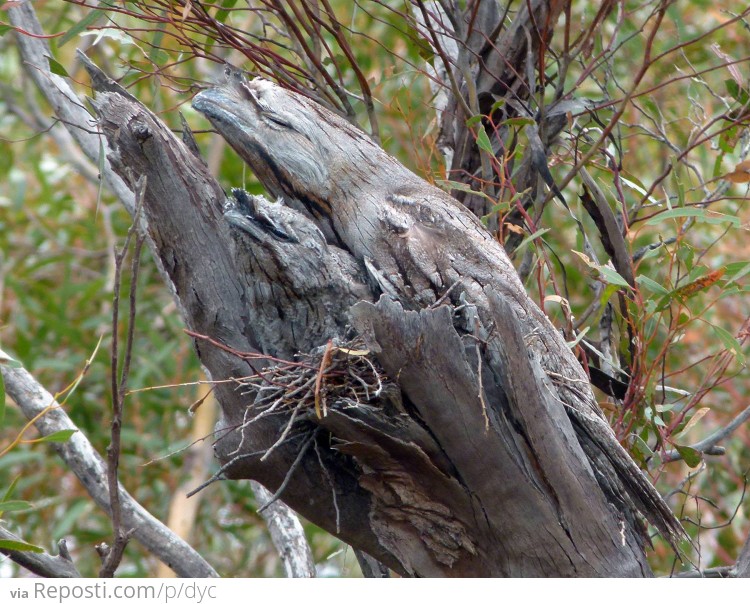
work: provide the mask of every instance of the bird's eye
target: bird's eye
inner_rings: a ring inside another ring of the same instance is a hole
[[[276,114],[272,114],[268,112],[264,112],[263,115],[268,121],[273,123],[281,127],[289,129],[294,131],[294,128],[290,122],[281,118]]]

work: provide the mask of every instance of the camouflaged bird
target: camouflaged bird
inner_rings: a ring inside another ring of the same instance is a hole
[[[372,285],[409,307],[425,307],[444,302],[454,304],[457,325],[470,334],[482,325],[485,333],[492,331],[493,317],[487,293],[500,294],[521,325],[529,352],[537,356],[548,375],[554,375],[555,397],[566,411],[595,476],[610,501],[627,516],[634,507],[648,519],[676,549],[685,532],[655,488],[621,446],[593,396],[587,376],[562,337],[539,308],[531,301],[504,249],[470,211],[445,192],[418,177],[382,149],[363,132],[339,116],[306,97],[262,79],[248,81],[237,71],[228,67],[226,83],[197,94],[192,107],[204,114],[231,146],[244,159],[270,193],[315,223],[328,245],[345,250],[368,269]]]

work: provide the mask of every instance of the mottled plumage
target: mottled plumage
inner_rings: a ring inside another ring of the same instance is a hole
[[[675,547],[685,533],[662,498],[618,442],[593,396],[587,377],[560,334],[527,295],[505,251],[469,210],[443,191],[416,176],[354,126],[305,97],[263,80],[248,81],[229,69],[227,84],[199,93],[193,106],[205,115],[272,193],[316,223],[324,237],[312,236],[321,250],[339,248],[364,265],[383,291],[406,302],[409,306],[428,307],[442,299],[472,313],[487,334],[497,320],[487,292],[500,296],[520,324],[526,346],[553,379],[555,398],[567,413],[595,475],[607,497],[634,523],[631,505],[649,519]],[[456,318],[471,335],[474,329],[459,313]],[[290,249],[301,245],[281,242]],[[500,401],[488,401],[488,405],[500,405]]]

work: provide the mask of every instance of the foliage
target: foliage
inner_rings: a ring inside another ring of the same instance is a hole
[[[661,16],[659,3],[573,3],[543,55],[543,68],[527,101],[533,116],[558,99],[575,101],[564,114],[567,123],[546,160],[566,206],[549,189],[519,190],[517,180],[524,155],[531,147],[533,118],[518,115],[497,122],[498,106],[467,119],[493,180],[444,171],[430,70],[437,59],[404,2],[291,2],[287,12],[272,9],[272,3],[225,0],[214,4],[156,0],[150,3],[66,3],[62,12],[44,2],[37,6],[46,31],[61,34],[52,41],[54,69],[86,85],[73,48],[77,45],[177,129],[179,107],[196,130],[208,163],[224,185],[259,189],[241,163],[216,137],[202,135],[207,125],[185,103],[200,84],[216,79],[225,59],[313,96],[364,128],[413,170],[458,192],[472,191],[490,201],[487,222],[511,251],[530,292],[563,331],[585,364],[619,367],[629,386],[621,405],[598,393],[620,438],[694,526],[691,533],[701,546],[701,565],[732,564],[748,530],[743,476],[749,466],[746,430],[723,442],[728,454],[711,458],[689,446],[724,426],[743,409],[749,393],[745,352],[750,329],[746,295],[750,287],[747,237],[750,86],[745,76],[750,23],[733,3],[697,0],[669,4]],[[0,83],[3,110],[0,119],[0,245],[0,347],[19,360],[52,392],[62,392],[76,381],[100,341],[103,351],[110,347],[114,248],[122,242],[130,220],[86,169],[74,170],[76,156],[53,132],[47,109],[24,75],[8,29],[0,39]],[[180,451],[191,443],[189,406],[198,398],[199,367],[171,300],[152,262],[144,260],[140,271],[133,361],[125,407],[121,481],[157,517],[165,517],[171,495],[189,470]],[[0,431],[0,482],[34,507],[1,508],[29,541],[53,549],[54,539],[72,537],[82,573],[94,575],[96,564],[89,546],[109,537],[109,523],[43,443],[14,444],[27,423],[9,402]],[[191,541],[223,574],[237,576],[282,573],[246,485],[222,483],[207,490]],[[67,412],[102,452],[108,445],[109,361],[100,350],[67,403]],[[308,526],[316,557],[333,575],[354,573],[353,554],[319,529]],[[606,231],[586,200],[599,192],[624,230],[631,268],[616,263]],[[131,544],[120,575],[154,575],[154,562]],[[657,542],[652,558],[656,570],[669,573],[672,563],[666,547]],[[676,450],[683,460],[665,465],[663,457]]]

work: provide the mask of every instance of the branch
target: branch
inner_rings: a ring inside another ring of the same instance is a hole
[[[47,410],[34,424],[43,436],[66,430],[77,430],[68,442],[54,445],[60,457],[75,474],[99,507],[109,514],[109,494],[107,486],[107,469],[104,461],[88,440],[59,405],[51,394],[40,385],[29,372],[22,368],[11,368],[0,364],[0,369],[8,392],[27,418],[31,419]],[[191,547],[150,514],[120,485],[119,490],[121,500],[123,526],[128,530],[136,529],[134,537],[153,554],[173,569],[180,577],[218,577],[218,573]]]
[[[715,433],[699,442],[689,446],[691,448],[709,455],[722,455],[724,452],[723,448],[715,446],[720,442],[729,436],[740,426],[750,418],[750,405],[723,428],[719,429]],[[670,462],[682,459],[682,457],[677,450],[670,450],[661,457],[664,462]]]
[[[61,540],[58,545],[61,554],[57,556],[51,556],[46,553],[39,553],[8,549],[0,547],[0,552],[5,554],[12,560],[21,566],[41,577],[50,578],[81,578],[80,574],[68,555],[64,540]],[[0,539],[5,540],[19,541],[23,542],[23,540],[0,525]]]
[[[271,538],[282,559],[287,577],[304,578],[314,578],[316,574],[312,553],[309,544],[305,538],[303,528],[299,519],[289,507],[279,501],[272,501],[273,495],[269,490],[253,480],[251,484],[260,513],[268,525]]]
[[[460,284],[448,297],[457,307],[473,306],[483,324],[498,324],[490,293],[501,296],[518,317],[529,352],[536,350],[545,371],[566,376],[554,385],[555,396],[574,422],[579,438],[592,444],[590,456],[602,476],[615,476],[623,481],[613,488],[625,490],[639,508],[675,545],[684,532],[653,486],[617,442],[590,390],[589,380],[562,337],[526,293],[505,251],[472,214],[443,191],[424,182],[343,120],[304,98],[263,80],[246,81],[229,69],[225,85],[200,92],[194,99],[193,106],[209,118],[217,130],[239,154],[269,191],[292,204],[301,204],[321,230],[363,263],[369,261],[386,280],[404,308],[432,307],[456,281]],[[389,365],[393,360],[377,356],[387,371],[404,388],[405,369]],[[436,364],[437,351],[423,343],[428,359]],[[392,344],[402,325],[381,336]],[[386,342],[379,337],[367,349],[386,349]],[[420,416],[433,425],[434,417],[423,411]],[[421,332],[411,335],[422,343]],[[498,393],[495,405],[500,405],[503,397]],[[355,329],[362,334],[361,325],[354,321]],[[457,367],[448,365],[446,371],[457,371]],[[458,402],[447,406],[462,408]],[[426,388],[422,379],[418,388]]]
[[[253,398],[237,390],[235,380],[263,371],[264,360],[246,360],[229,353],[227,349],[249,352],[263,350],[289,356],[346,329],[345,308],[369,291],[353,258],[342,250],[328,245],[320,231],[300,214],[287,207],[235,191],[234,209],[226,209],[227,197],[206,167],[156,116],[126,94],[104,88],[94,100],[101,126],[116,151],[109,158],[122,176],[129,169],[149,177],[143,209],[170,281],[174,286],[185,322],[193,334],[203,334],[211,339],[195,338],[196,350],[216,386],[215,393],[223,411],[218,427],[217,456],[226,467],[225,478],[252,478],[276,492],[298,452],[292,446],[279,446],[262,463],[259,459],[276,441],[287,423],[282,415],[270,415],[253,422]],[[399,572],[404,570],[367,527],[368,492],[357,484],[356,471],[332,472],[333,488],[320,489],[326,479],[314,452],[308,452],[301,470],[284,491],[284,502],[331,533],[337,533],[337,517],[331,513],[334,493],[342,510],[339,535],[353,546],[382,559]],[[339,454],[326,450],[321,455],[330,468]],[[262,452],[260,456],[244,457],[244,446]],[[285,266],[300,268],[300,272],[284,271]],[[321,307],[311,306],[309,300],[321,301]],[[257,248],[250,248],[250,241],[259,241]],[[227,463],[241,457],[242,463]],[[276,308],[276,301],[288,306]],[[224,348],[211,343],[219,340]]]
[[[100,165],[101,153],[107,150],[106,140],[92,132],[92,117],[65,79],[51,72],[47,57],[52,54],[47,40],[39,36],[43,33],[30,0],[23,0],[8,6],[7,13],[12,24],[20,29],[36,35],[34,37],[17,33],[16,37],[18,49],[30,75],[53,109],[57,117],[63,122],[73,138],[87,157],[96,165]],[[102,177],[109,188],[132,214],[134,207],[134,196],[123,180],[113,172],[108,161],[103,161]]]
[[[107,475],[114,542],[104,559],[99,577],[112,577],[120,564],[132,531],[123,531],[118,484],[118,472],[121,449],[121,433],[123,418],[123,405],[130,368],[134,336],[136,309],[136,293],[141,252],[144,236],[140,235],[136,236],[132,260],[129,302],[129,316],[124,358],[121,367],[119,361],[119,327],[120,291],[122,279],[122,268],[128,252],[130,241],[137,230],[138,220],[147,183],[144,175],[137,180],[133,179],[131,184],[136,196],[135,220],[128,232],[123,248],[119,251],[115,250],[115,269],[112,322],[111,371],[112,414],[111,429],[111,440],[107,450]]]

